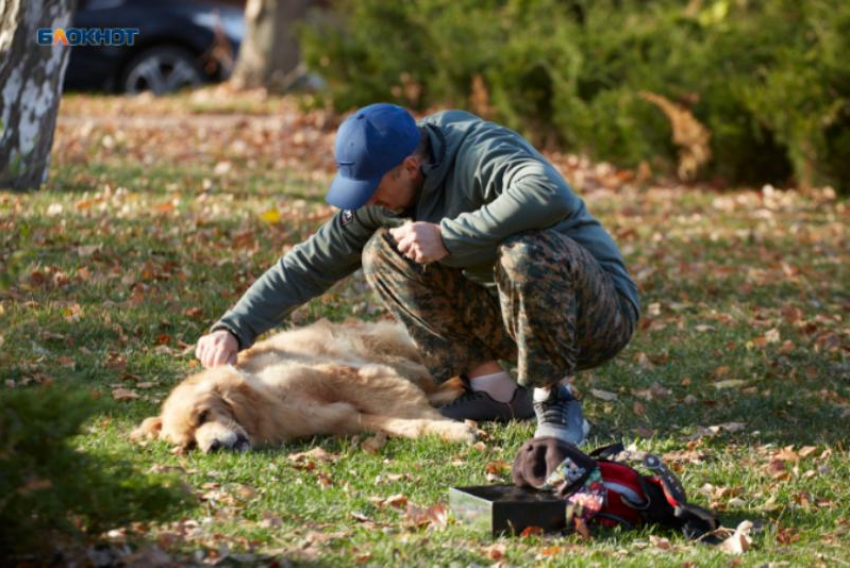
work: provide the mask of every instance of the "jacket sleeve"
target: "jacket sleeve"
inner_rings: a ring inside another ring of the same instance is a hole
[[[241,350],[250,347],[259,335],[282,323],[287,316],[298,307],[324,292],[338,281],[360,268],[362,250],[369,239],[382,222],[382,217],[376,207],[366,207],[356,211],[340,211],[307,240],[293,248],[263,274],[243,295],[235,306],[213,325],[212,330],[225,329],[237,336]]]
[[[442,262],[449,266],[464,267],[480,263],[480,259],[492,257],[498,244],[511,235],[550,227],[582,210],[584,204],[572,191],[557,171],[543,163],[529,160],[510,173],[500,174],[500,180],[484,180],[482,184],[498,187],[497,191],[484,191],[483,202],[477,209],[463,213],[452,219],[443,219],[440,224],[444,244],[450,255]],[[495,196],[487,201],[486,194],[491,193]]]

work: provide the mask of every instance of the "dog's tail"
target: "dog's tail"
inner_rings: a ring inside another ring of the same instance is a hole
[[[446,404],[459,397],[464,391],[463,383],[459,377],[454,377],[440,385],[436,385],[431,389],[424,389],[430,403],[434,406],[441,406]]]

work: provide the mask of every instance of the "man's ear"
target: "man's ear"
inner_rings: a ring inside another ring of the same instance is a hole
[[[139,442],[150,439],[156,439],[159,437],[162,427],[162,418],[159,416],[155,417],[150,417],[144,420],[140,426],[133,430],[130,436],[131,441],[135,442]]]
[[[414,180],[420,171],[421,161],[415,154],[407,157],[403,160],[402,165],[403,167],[411,177]]]

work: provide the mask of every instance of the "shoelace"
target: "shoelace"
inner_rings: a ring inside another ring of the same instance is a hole
[[[534,402],[535,411],[539,408],[538,415],[538,421],[545,423],[552,423],[567,424],[568,420],[568,413],[569,403],[573,398],[569,396],[565,397],[559,396],[555,399],[550,398],[544,401]]]

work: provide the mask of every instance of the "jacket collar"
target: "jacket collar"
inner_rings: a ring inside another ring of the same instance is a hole
[[[446,156],[447,150],[447,144],[445,134],[439,126],[432,124],[425,124],[423,127],[427,136],[428,134],[431,147],[431,161],[427,164],[423,165],[421,169],[425,179],[420,195],[421,196],[432,192],[441,185],[448,171],[449,161]]]

